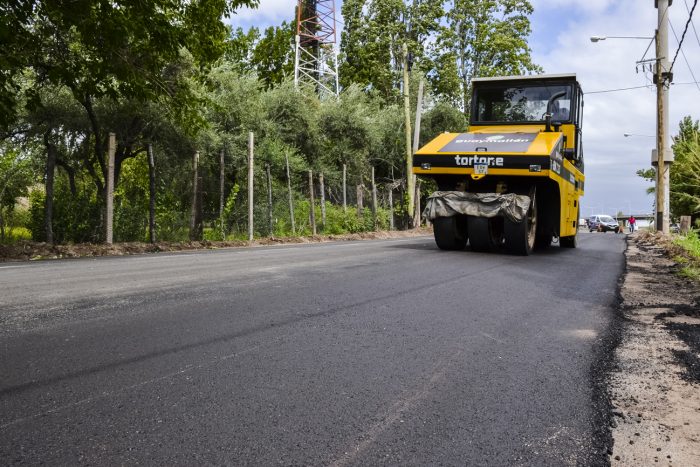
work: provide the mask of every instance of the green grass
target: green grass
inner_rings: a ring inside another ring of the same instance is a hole
[[[678,246],[682,251],[672,257],[673,261],[682,266],[678,272],[679,275],[696,281],[700,281],[700,239],[697,232],[692,230],[687,234],[674,236],[672,241],[674,245]]]
[[[690,231],[688,234],[675,236],[673,243],[679,246],[693,258],[700,259],[700,239],[696,231]]]
[[[23,240],[31,240],[32,236],[30,230],[24,227],[10,227],[5,229],[5,235],[4,244],[13,244]]]

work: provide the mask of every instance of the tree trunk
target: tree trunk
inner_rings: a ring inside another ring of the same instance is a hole
[[[46,242],[50,244],[54,244],[53,229],[52,231],[53,212],[54,190],[54,181],[56,157],[56,150],[49,140],[49,134],[48,132],[44,134],[44,141],[47,152],[46,179],[45,186],[46,195],[45,198],[45,216],[44,223]]]

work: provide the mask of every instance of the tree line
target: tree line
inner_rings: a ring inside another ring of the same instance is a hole
[[[226,19],[242,6],[257,6],[254,0],[202,1],[121,0],[108,2],[43,0],[34,2],[12,2],[0,8],[4,45],[0,58],[0,241],[11,241],[11,226],[35,240],[57,242],[98,242],[104,239],[109,133],[116,134],[114,165],[114,233],[116,241],[147,241],[150,189],[148,148],[155,163],[155,215],[159,240],[191,239],[190,213],[194,195],[193,154],[199,153],[201,236],[216,239],[244,236],[247,229],[247,140],[249,132],[255,133],[255,235],[287,235],[311,233],[308,172],[324,177],[323,192],[316,191],[316,209],[326,211],[324,230],[329,234],[389,227],[389,198],[399,227],[407,226],[404,116],[401,101],[404,43],[409,49],[411,107],[415,110],[418,83],[422,78],[427,86],[421,129],[421,144],[443,131],[463,131],[466,127],[470,78],[477,76],[536,72],[528,46],[530,1],[344,1],[340,53],[341,93],[337,99],[321,99],[310,91],[292,86],[294,20],[262,30],[227,27]],[[378,188],[378,216],[356,209],[363,198],[370,200],[372,173]],[[354,209],[341,209],[343,197]]]

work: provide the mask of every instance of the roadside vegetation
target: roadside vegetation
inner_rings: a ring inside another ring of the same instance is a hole
[[[105,2],[43,0],[35,2],[9,2],[1,28],[15,32],[3,38],[0,62],[0,245],[31,240],[56,244],[104,242],[109,134],[115,133],[114,241],[119,242],[149,242],[149,207],[154,201],[156,241],[247,240],[247,148],[249,131],[255,135],[254,237],[306,236],[312,232],[309,175],[312,171],[316,227],[319,233],[338,234],[389,228],[391,219],[399,229],[411,226],[406,208],[405,129],[402,94],[403,44],[410,51],[410,105],[413,123],[420,80],[426,88],[420,132],[421,144],[440,132],[465,130],[469,105],[469,83],[472,77],[538,72],[542,69],[532,62],[527,42],[533,5],[523,0],[456,1],[449,4],[425,1],[379,2],[348,0],[341,6],[345,27],[340,36],[340,96],[319,98],[313,89],[296,89],[293,83],[295,15],[290,6],[289,21],[264,29],[232,29],[225,19],[242,6],[256,6],[256,0],[231,0],[224,2]],[[372,169],[375,175],[377,204],[373,203]],[[153,154],[154,166],[149,165],[149,147]],[[343,171],[345,167],[346,189],[343,194]],[[194,177],[195,153],[199,157]],[[432,188],[423,184],[423,195]]]

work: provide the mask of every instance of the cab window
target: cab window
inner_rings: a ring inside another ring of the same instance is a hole
[[[498,86],[490,85],[475,90],[476,108],[475,123],[493,123],[502,122],[535,123],[544,121],[549,99],[556,94],[562,91],[566,93],[564,97],[555,100],[552,105],[552,120],[562,122],[571,120],[571,116],[573,90],[571,85]]]

